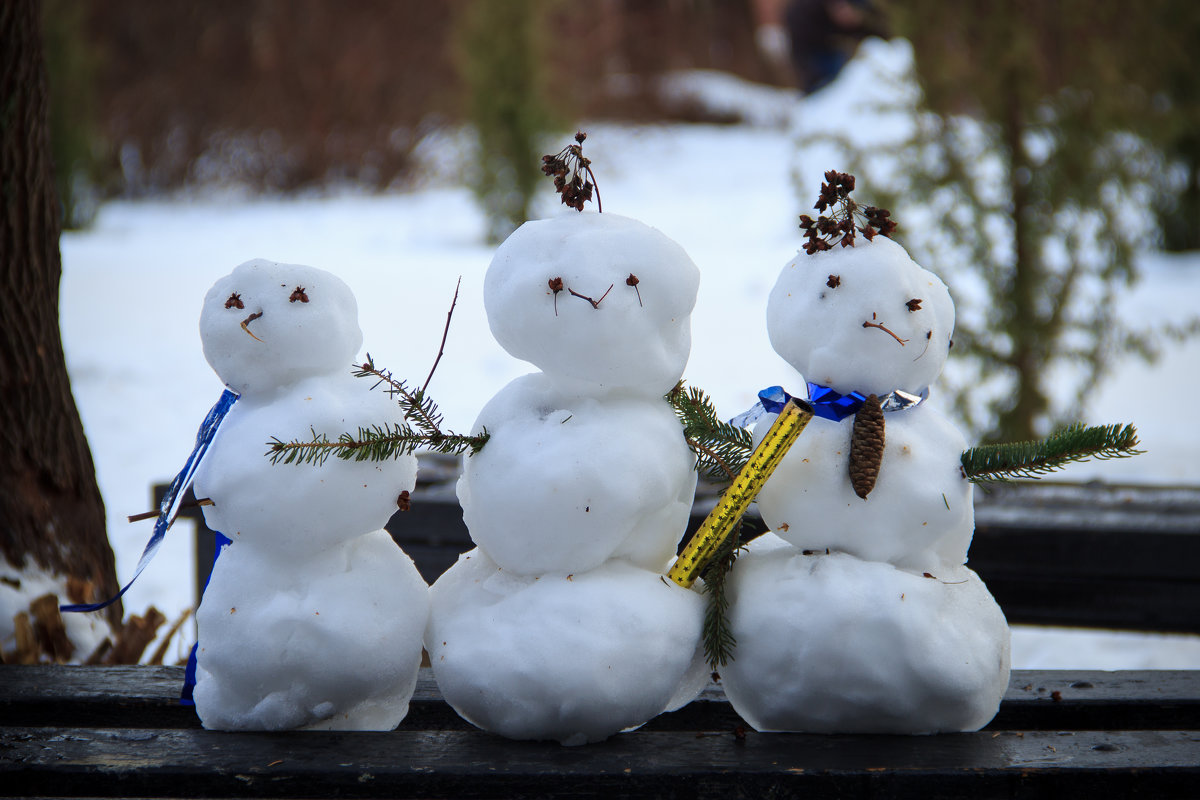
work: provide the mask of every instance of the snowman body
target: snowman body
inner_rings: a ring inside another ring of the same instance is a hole
[[[213,501],[204,510],[207,524],[232,540],[217,561],[198,612],[196,709],[209,729],[393,729],[405,715],[421,659],[421,639],[428,615],[428,592],[414,565],[382,529],[395,508],[399,492],[415,487],[416,463],[411,455],[391,462],[327,462],[322,465],[274,465],[263,455],[271,438],[309,440],[314,434],[330,437],[382,420],[399,423],[401,412],[385,394],[369,392],[347,372],[361,341],[353,295],[338,278],[319,269],[261,261],[250,261],[216,283],[206,298],[200,326],[206,357],[228,387],[241,395],[226,417],[194,478],[195,495]]]
[[[1002,613],[976,575],[964,566],[973,531],[972,488],[959,469],[965,439],[927,399],[917,403],[944,366],[953,333],[953,305],[945,285],[888,238],[878,237],[855,247],[799,256],[785,267],[768,301],[768,328],[774,348],[810,382],[844,395],[876,396],[885,408],[898,389],[908,400],[883,414],[885,437],[874,486],[860,496],[849,479],[854,419],[814,418],[758,495],[759,509],[773,531],[736,562],[730,585],[732,631],[738,642],[735,658],[722,672],[727,693],[738,711],[759,730],[913,733],[974,730],[990,721],[1006,688],[1009,669],[1009,631]],[[775,418],[769,414],[755,427],[757,441]]]
[[[476,549],[460,558],[431,588],[432,612],[425,643],[443,696],[462,716],[483,729],[518,739],[550,739],[573,745],[598,740],[640,724],[698,691],[706,674],[696,656],[703,610],[702,597],[661,577],[686,529],[696,478],[693,457],[664,395],[680,379],[690,348],[689,317],[698,286],[698,271],[680,247],[658,232],[635,221],[608,214],[585,214],[526,223],[498,249],[485,279],[485,303],[493,335],[510,352],[543,370],[514,380],[483,407],[474,429],[491,434],[482,452],[467,458],[457,492]]]

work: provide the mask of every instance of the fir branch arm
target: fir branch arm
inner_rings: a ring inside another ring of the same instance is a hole
[[[476,435],[462,435],[451,432],[439,433],[436,437],[414,430],[410,425],[401,424],[359,428],[356,437],[344,432],[336,442],[331,442],[325,434],[317,435],[314,430],[311,441],[292,440],[288,443],[274,437],[268,444],[267,455],[273,464],[310,464],[320,466],[332,455],[342,460],[367,461],[387,461],[409,454],[420,448],[448,454],[478,453],[490,436],[486,430]]]
[[[720,420],[710,398],[698,387],[685,387],[682,381],[666,397],[673,407],[683,427],[684,436],[689,446],[698,456],[697,469],[708,477],[717,480],[732,480],[745,464],[753,448],[752,437],[748,431]]]
[[[702,576],[705,588],[706,606],[702,629],[703,643],[708,664],[714,671],[733,660],[733,651],[736,646],[736,639],[732,633],[729,612],[730,602],[727,595],[727,580],[741,545],[741,526],[738,533],[727,538],[721,545],[713,559],[705,569]]]
[[[962,453],[961,461],[964,477],[973,482],[1003,481],[1021,477],[1034,478],[1061,468],[1069,463],[1097,459],[1123,458],[1139,454],[1136,430],[1133,425],[1118,425],[1086,427],[1079,424],[1068,427],[1042,440],[979,446]]]

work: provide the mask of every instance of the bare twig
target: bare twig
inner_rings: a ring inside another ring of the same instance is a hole
[[[423,397],[443,354],[452,317],[456,304],[461,284],[461,277],[460,275],[448,314],[437,356],[425,381],[420,391]]]

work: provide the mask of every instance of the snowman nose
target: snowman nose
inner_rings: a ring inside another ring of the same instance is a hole
[[[872,315],[872,321],[864,321],[862,327],[865,328],[876,328],[881,330],[892,336],[901,346],[904,346],[908,340],[900,337],[885,326],[874,321],[878,317],[874,312]]]
[[[263,312],[256,312],[248,316],[245,320],[241,322],[241,328],[249,335],[256,340],[262,342],[262,340],[249,330],[249,323],[263,316]]]

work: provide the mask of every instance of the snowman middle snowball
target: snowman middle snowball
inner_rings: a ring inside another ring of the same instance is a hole
[[[697,650],[704,605],[700,595],[661,578],[686,528],[696,482],[695,461],[664,395],[681,378],[690,350],[690,315],[698,291],[699,271],[678,244],[641,222],[609,214],[585,213],[526,223],[498,248],[485,279],[484,298],[492,334],[508,352],[542,369],[505,386],[482,410],[474,428],[491,433],[486,448],[467,459],[457,491],[476,550],[462,557],[431,589],[432,614],[425,645],[444,697],[462,716],[480,727],[512,738],[557,740],[567,745],[598,741],[690,699],[708,675]]]

